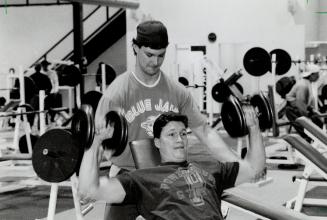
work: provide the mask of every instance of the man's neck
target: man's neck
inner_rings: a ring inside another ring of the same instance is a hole
[[[138,81],[142,84],[146,86],[151,86],[149,87],[156,85],[160,79],[161,73],[161,71],[157,71],[159,72],[151,76],[144,73],[140,70],[136,68],[135,72],[133,72],[134,75]]]

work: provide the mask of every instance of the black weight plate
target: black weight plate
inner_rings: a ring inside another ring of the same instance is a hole
[[[92,106],[93,112],[95,114],[98,104],[102,96],[102,93],[97,91],[90,91],[86,93],[82,96],[81,101],[82,104],[88,104]]]
[[[32,159],[32,164],[35,171],[40,178],[48,182],[54,183],[58,183],[66,180],[72,176],[78,168],[77,166],[79,163],[80,157],[80,153],[81,149],[76,142],[72,137],[70,132],[60,129],[54,129],[48,131],[41,136],[36,143],[33,150]]]
[[[321,90],[321,96],[323,100],[326,100],[327,98],[327,85],[324,85]]]
[[[216,101],[220,103],[224,102],[228,98],[231,93],[231,92],[227,85],[223,82],[218,82],[220,83],[215,84],[212,88],[211,92],[212,98]]]
[[[24,102],[27,103],[29,103],[32,98],[36,95],[38,94],[38,89],[33,79],[30,77],[25,76],[24,78],[25,94],[25,98]],[[15,89],[10,92],[10,98],[13,99],[20,99],[20,90],[19,92],[20,84],[19,79],[16,79],[14,85]]]
[[[270,55],[267,51],[262,48],[258,47],[254,47],[247,51],[243,59],[243,65],[245,69],[250,75],[255,76],[261,76],[271,70],[271,59]]]
[[[265,96],[261,93],[254,95],[251,98],[250,102],[253,107],[254,107],[258,117],[259,122],[259,126],[262,131],[263,131],[272,127],[273,119],[272,120],[273,115],[271,107],[269,102]]]
[[[281,49],[275,49],[270,52],[271,57],[274,53],[276,56],[276,72],[275,70],[276,75],[282,75],[287,73],[290,69],[292,64],[292,60],[291,57],[285,50]]]
[[[118,156],[124,151],[127,144],[128,134],[127,122],[123,115],[115,111],[111,111],[106,114],[106,123],[107,125],[113,123],[114,123],[114,132],[112,138],[103,141],[103,146],[107,149],[115,149],[115,154],[114,152],[113,156]]]
[[[80,70],[74,65],[62,65],[61,70],[58,71],[58,75],[59,85],[63,85],[74,86],[72,87],[79,85],[82,79],[82,76]]]
[[[261,92],[261,95],[264,100],[266,104],[268,113],[267,116],[268,116],[267,119],[266,129],[268,129],[272,128],[273,123],[273,119],[274,115],[273,113],[271,104],[269,99]]]
[[[221,116],[224,127],[228,134],[232,137],[241,137],[247,134],[249,132],[248,131],[245,119],[242,108],[238,100],[234,96],[230,96],[227,101],[225,101],[222,105],[221,112]]]
[[[236,82],[235,84],[234,84],[237,89],[238,89],[241,94],[245,93],[244,92],[244,90],[242,86],[242,85]]]
[[[183,77],[179,77],[178,79],[179,83],[180,83],[185,86],[188,86],[189,84],[188,80],[186,79],[188,78]]]
[[[20,153],[28,153],[28,148],[27,144],[26,135],[24,135],[20,137],[19,142],[19,147]],[[34,135],[30,135],[32,149],[34,149],[34,146],[39,138],[39,137]]]
[[[86,104],[82,104],[80,109],[77,110],[72,117],[71,128],[73,138],[79,142],[82,149],[86,149],[90,148],[93,142],[95,131],[94,119],[94,115],[93,110],[91,106]]]
[[[108,64],[103,64],[105,63],[101,62],[98,67],[96,78],[96,82],[99,87],[102,83],[101,66],[102,65],[100,64],[105,65],[105,69],[106,75],[105,73],[106,79],[106,84],[107,86],[111,84],[114,80],[116,77],[116,72],[112,66]]]

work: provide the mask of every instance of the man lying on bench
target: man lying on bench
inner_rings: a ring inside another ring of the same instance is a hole
[[[159,149],[161,157],[161,164],[156,167],[122,173],[113,178],[105,176],[99,176],[99,164],[103,155],[102,141],[113,136],[113,125],[108,125],[94,141],[90,149],[85,151],[79,173],[79,186],[78,191],[83,202],[88,202],[96,200],[104,200],[109,203],[129,203],[136,204],[139,212],[145,219],[223,219],[220,209],[222,192],[226,189],[247,181],[253,180],[260,176],[265,164],[265,153],[257,118],[252,107],[244,108],[250,139],[250,147],[244,160],[222,163],[217,161],[215,171],[211,173],[196,163],[188,163],[187,158],[187,131],[188,121],[186,116],[174,113],[165,113],[158,117],[153,126],[155,146]],[[288,217],[287,219],[306,219],[304,218]],[[108,154],[112,155],[114,151],[109,150]]]

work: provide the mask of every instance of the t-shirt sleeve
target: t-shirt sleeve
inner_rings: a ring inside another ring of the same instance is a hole
[[[105,119],[105,115],[110,111],[115,110],[117,110],[122,107],[121,106],[119,94],[121,93],[116,92],[112,92],[115,90],[115,86],[111,87],[111,85],[110,85],[100,99],[98,104],[95,116],[95,124],[96,126],[102,123]],[[116,95],[116,96],[114,95],[115,93]]]
[[[201,114],[199,106],[197,104],[192,96],[192,94],[184,88],[180,88],[180,85],[178,85],[179,92],[180,106],[180,113],[185,115],[188,117],[189,123],[189,127],[192,128],[190,129],[195,128],[206,123],[206,121],[205,117]]]
[[[222,193],[222,191],[228,188],[234,187],[236,179],[238,174],[239,168],[239,163],[237,162],[228,162],[224,163],[218,162],[217,166],[218,170],[213,174],[216,180],[217,188],[219,193]]]
[[[120,182],[124,189],[126,193],[126,195],[123,202],[121,203],[126,204],[136,204],[137,200],[137,199],[139,195],[135,182],[129,172],[125,172],[125,173],[120,174],[117,176],[116,177]]]

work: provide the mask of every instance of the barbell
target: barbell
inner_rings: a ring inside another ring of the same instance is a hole
[[[53,129],[46,132],[38,139],[33,149],[32,162],[34,170],[40,178],[48,182],[61,182],[66,180],[72,176],[76,172],[78,173],[81,162],[85,149],[89,149],[92,145],[95,134],[94,115],[92,107],[90,105],[84,104],[74,113],[70,130],[57,129]],[[104,140],[102,144],[105,149],[112,149],[115,151],[113,156],[119,156],[124,151],[128,141],[128,131],[127,122],[123,115],[116,111],[111,111],[106,114],[106,125],[110,124],[114,126],[114,131],[111,139]]]
[[[285,50],[281,49],[275,49],[273,50],[269,53],[264,49],[260,47],[253,47],[246,52],[243,59],[243,65],[245,69],[250,75],[259,77],[263,75],[269,71],[271,72],[272,70],[272,56],[275,55],[276,57],[276,69],[275,71],[276,75],[282,75],[287,73],[291,67],[293,61],[292,61],[291,57]]]
[[[82,80],[84,80],[82,76],[91,76],[95,76],[97,85],[102,85],[101,69],[100,65],[98,70],[96,74],[84,74],[82,75],[80,69],[76,66],[72,64],[69,65],[61,65],[57,70],[59,82],[59,85],[65,85],[74,87],[81,83]],[[112,66],[107,64],[102,63],[105,65],[105,71],[106,85],[108,86],[116,77],[116,72]]]

